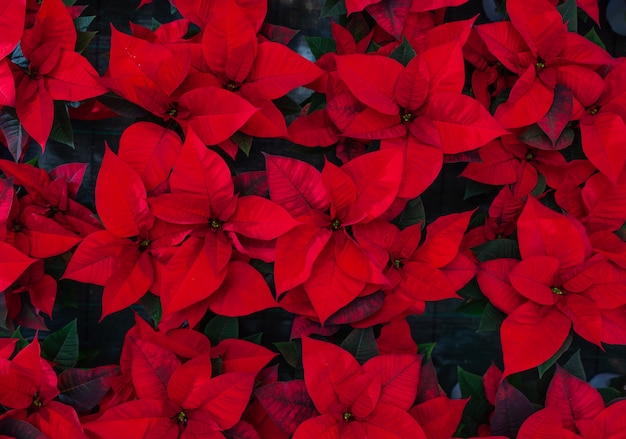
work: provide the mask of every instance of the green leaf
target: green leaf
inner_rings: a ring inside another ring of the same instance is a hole
[[[207,324],[204,330],[204,334],[208,337],[213,346],[226,339],[234,338],[238,338],[239,333],[238,326],[238,319],[224,316],[214,316]]]
[[[495,239],[475,247],[472,250],[480,262],[483,262],[495,259],[508,258],[521,259],[519,251],[519,246],[516,240],[510,239]]]
[[[498,189],[498,187],[481,183],[472,180],[468,180],[465,186],[465,190],[463,200],[467,200],[468,199],[476,196],[480,196],[492,193],[495,193]]]
[[[486,398],[483,383],[482,377],[464,370],[458,365],[457,370],[459,385],[461,392],[462,398],[471,398],[464,410],[464,417],[467,417],[475,422],[482,423],[487,420],[490,412],[490,405]]]
[[[537,184],[533,190],[531,191],[531,195],[534,197],[538,197],[543,194],[547,186],[546,180],[544,175],[539,173],[538,175],[538,179]]]
[[[403,37],[402,43],[395,49],[390,53],[389,57],[396,60],[405,66],[417,55],[415,51],[406,38]]]
[[[382,47],[374,41],[372,39],[369,44],[366,50],[366,53],[371,53],[376,52]]]
[[[469,299],[477,299],[487,300],[483,293],[475,277],[474,277],[463,287],[457,292],[461,297]]]
[[[418,344],[418,354],[423,354],[422,363],[423,364],[424,364],[431,360],[432,352],[437,344],[433,342],[434,343],[426,343]]]
[[[10,338],[14,338],[18,339],[17,343],[16,344],[16,351],[14,352],[18,352],[24,348],[29,345],[29,343],[23,336],[21,332],[21,328],[18,326],[15,331],[11,336]]]
[[[212,378],[219,376],[222,372],[223,361],[221,357],[214,357],[216,358],[211,358],[212,368]]]
[[[581,359],[580,352],[580,348],[571,356],[565,364],[563,364],[563,369],[564,369],[571,374],[579,378],[584,381],[587,381],[586,376],[583,365]]]
[[[78,17],[73,20],[74,24],[75,27],[77,31],[83,32],[87,31],[88,28],[96,17],[95,15],[91,16],[84,16]]]
[[[322,93],[316,92],[314,92],[311,96],[310,104],[308,108],[307,114],[310,114],[317,110],[324,109],[326,105],[326,95]]]
[[[161,26],[161,23],[153,17],[152,16],[151,23],[151,30],[154,31],[157,29]]]
[[[63,0],[63,2],[66,7],[70,7],[74,5],[76,2],[76,0]]]
[[[416,197],[416,198],[409,200],[403,211],[393,221],[400,229],[404,229],[412,225],[420,223],[422,224],[422,229],[424,228],[425,220],[425,212],[423,203],[421,197]]]
[[[346,15],[347,11],[344,0],[327,0],[323,7],[320,17],[323,18],[333,17],[341,15]]]
[[[161,320],[162,316],[162,310],[161,303],[159,297],[151,293],[147,293],[139,300],[142,306],[154,321],[154,328],[156,328]]]
[[[335,41],[331,38],[323,37],[304,37],[314,57],[317,59],[321,58],[326,53],[336,52],[336,45]]]
[[[287,95],[286,95],[272,101],[276,106],[285,116],[296,115],[300,114],[302,110],[301,106]]]
[[[234,142],[243,153],[248,157],[249,157],[250,152],[252,145],[253,138],[250,136],[241,132],[242,131],[237,131],[231,136],[230,140]]]
[[[340,346],[344,349],[352,354],[357,360],[361,364],[374,357],[379,354],[375,336],[372,328],[355,329],[346,337]]]
[[[461,305],[459,305],[456,311],[463,314],[471,316],[479,316],[483,315],[485,308],[489,301],[486,300],[479,300],[469,299],[464,301]]]
[[[493,331],[499,331],[500,327],[506,316],[503,312],[494,307],[490,302],[485,307],[479,327],[476,332]]]
[[[570,146],[575,139],[575,133],[570,123],[567,125],[554,143],[550,139],[546,133],[536,124],[533,124],[520,134],[518,139],[525,144],[538,149],[545,150],[561,150]]]
[[[84,54],[88,47],[91,42],[97,33],[97,31],[77,31],[77,39],[75,47],[75,51],[81,54]]]
[[[253,334],[249,336],[242,338],[242,340],[248,341],[255,344],[260,345],[262,340],[263,333],[261,332],[259,333]]]
[[[612,401],[617,398],[621,397],[621,392],[618,390],[614,388],[604,387],[597,389],[600,394],[602,397],[605,404],[606,405],[607,405]]]
[[[148,111],[135,104],[128,101],[123,98],[112,93],[108,93],[99,97],[98,100],[115,112],[124,117],[133,119],[148,116]]]
[[[297,369],[301,364],[301,345],[295,341],[290,341],[288,342],[278,342],[274,343],[274,345],[280,353],[286,362],[291,366]]]
[[[606,47],[604,43],[599,36],[596,31],[595,28],[591,28],[584,36],[586,38],[599,46],[606,51]]]
[[[64,370],[75,366],[79,355],[79,341],[77,329],[77,321],[74,319],[62,328],[46,337],[41,346],[42,356],[53,363],[56,369]]]
[[[557,9],[563,18],[563,23],[567,23],[568,31],[578,33],[578,28],[577,24],[578,20],[577,14],[578,12],[576,2],[576,0],[567,0],[562,4],[557,6]]]
[[[54,119],[49,139],[68,146],[74,150],[74,140],[73,131],[66,102],[61,101],[54,101]]]
[[[540,364],[537,368],[540,380],[543,376],[556,362],[567,350],[570,346],[572,342],[573,338],[571,331],[570,333],[561,347],[552,357],[545,362]]]

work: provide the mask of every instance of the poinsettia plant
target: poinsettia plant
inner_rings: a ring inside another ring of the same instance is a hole
[[[605,44],[604,6],[588,0],[509,0],[487,18],[463,0],[329,0],[317,2],[318,33],[303,36],[275,18],[279,0],[140,0],[128,26],[101,15],[99,49],[94,54],[87,5],[75,0],[5,0],[0,7],[0,437],[5,438],[359,438],[620,438],[624,433],[626,314],[626,151],[626,62]],[[462,358],[443,340],[418,332],[425,321],[441,325],[455,307],[477,332],[476,343],[493,343],[494,358]],[[95,292],[100,325],[127,315],[123,337],[109,340],[110,360],[93,351],[83,320],[73,317],[77,294]],[[584,351],[610,362],[595,372],[612,372],[611,381],[586,378]],[[88,143],[83,133],[101,126],[115,126],[119,135]],[[93,147],[95,159],[84,164]]]

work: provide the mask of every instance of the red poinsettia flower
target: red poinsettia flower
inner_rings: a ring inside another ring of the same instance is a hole
[[[27,192],[13,207],[10,213],[7,235],[7,239],[24,253],[36,258],[45,258],[59,255],[69,250],[81,241],[83,237],[101,229],[100,223],[94,218],[92,212],[74,200],[81,184],[86,168],[85,164],[74,163],[62,165],[48,173],[29,164],[22,164],[0,159],[0,171],[11,177],[14,184],[23,187]]]
[[[9,0],[0,5],[0,26],[3,30],[0,40],[0,106],[15,106],[15,87],[14,80],[9,61],[6,57],[12,52],[17,45],[23,33],[25,17],[25,2],[22,0]]]
[[[417,391],[419,372],[421,360],[419,356],[407,354],[392,354],[377,356],[360,366],[354,357],[339,347],[325,342],[304,338],[302,342],[302,354],[306,389],[320,415],[303,422],[295,431],[293,439],[331,437],[378,437],[401,438],[408,437],[427,438],[417,421],[406,412],[414,402]]]
[[[27,421],[49,437],[60,437],[64,435],[70,435],[77,438],[87,438],[81,427],[78,417],[73,408],[54,400],[59,393],[56,374],[49,363],[40,357],[40,347],[37,337],[31,343],[15,355],[12,360],[0,359],[0,404],[11,409],[2,415],[0,419],[11,418]]]
[[[347,101],[358,102],[364,109],[352,103],[353,111],[348,116],[345,110],[335,113],[329,112],[329,116],[342,131],[342,135],[362,139],[381,139],[381,149],[401,149],[405,155],[404,181],[399,194],[400,198],[414,198],[433,182],[440,170],[444,154],[454,154],[474,149],[506,133],[477,101],[461,93],[464,82],[464,71],[461,47],[466,40],[473,20],[464,22],[445,24],[435,29],[428,34],[418,53],[405,67],[394,59],[373,55],[349,55],[337,57],[336,61],[338,74],[349,91],[350,95],[342,94]],[[368,69],[363,69],[362,65],[368,65]]]
[[[240,197],[234,193],[234,187],[229,168],[218,154],[210,150],[190,131],[169,178],[169,192],[149,199],[149,204],[155,216],[160,219],[187,229],[191,235],[182,244],[167,264],[161,300],[166,313],[172,313],[200,302],[216,293],[210,302],[222,314],[247,314],[275,305],[274,301],[260,273],[247,263],[232,259],[234,246],[240,252],[269,261],[273,258],[273,252],[263,242],[271,241],[284,234],[298,224],[280,205],[261,197],[252,195]]]
[[[624,116],[626,109],[626,89],[624,80],[626,73],[626,63],[622,62],[608,73],[604,81],[604,88],[597,101],[586,107],[586,111],[580,116],[580,127],[582,144],[585,154],[594,166],[615,184],[626,162],[626,154],[620,143],[626,132],[626,126]]]
[[[45,0],[37,13],[34,26],[25,30],[20,43],[21,50],[28,62],[28,66],[24,68],[13,68],[16,85],[16,109],[18,117],[27,132],[44,148],[52,127],[54,115],[53,100],[79,101],[103,94],[107,90],[97,81],[98,74],[85,58],[74,51],[77,37],[72,19],[61,0]]]
[[[572,91],[576,100],[586,108],[596,102],[602,91],[602,78],[594,69],[614,63],[612,57],[600,47],[580,35],[568,31],[558,10],[546,0],[534,0],[530,1],[512,0],[507,2],[507,11],[511,20],[481,25],[476,28],[491,53],[510,71],[520,76],[511,90],[508,100],[497,107],[495,117],[506,128],[526,126],[536,122],[547,113],[554,100],[554,91],[557,84],[561,84]]]
[[[561,347],[573,325],[574,331],[589,341],[599,345],[603,341],[602,314],[625,304],[626,290],[621,286],[621,273],[599,255],[592,257],[591,246],[582,226],[575,220],[552,211],[530,196],[517,222],[521,261],[510,259],[495,259],[483,263],[477,278],[482,290],[495,306],[509,314],[502,324],[501,335],[506,375],[536,366],[547,360]]]
[[[466,284],[476,273],[476,267],[471,257],[459,252],[459,245],[473,212],[442,216],[427,227],[426,241],[420,246],[422,234],[420,224],[412,225],[401,231],[395,226],[383,220],[377,220],[364,224],[355,224],[352,229],[356,240],[371,254],[376,256],[381,266],[386,266],[385,273],[391,286],[383,288],[386,295],[381,309],[365,320],[358,323],[358,326],[370,326],[377,323],[387,322],[410,313],[423,313],[426,301],[434,301],[457,297],[456,291]]]
[[[401,177],[401,155],[393,151],[378,151],[354,159],[340,168],[327,161],[321,173],[312,166],[294,159],[266,155],[266,164],[270,197],[290,212],[301,224],[278,239],[276,248],[275,279],[277,293],[281,294],[301,284],[322,323],[332,314],[359,296],[373,293],[379,285],[387,282],[378,265],[348,233],[350,226],[371,221],[385,212],[395,200]]]

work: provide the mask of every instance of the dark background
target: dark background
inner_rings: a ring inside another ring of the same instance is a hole
[[[501,366],[498,334],[494,332],[476,332],[481,317],[470,317],[455,311],[462,300],[449,300],[444,302],[429,305],[425,314],[409,318],[415,340],[419,343],[437,342],[433,356],[443,388],[448,391],[456,381],[457,366],[478,374],[483,374],[493,359]],[[90,366],[117,362],[124,334],[133,323],[133,311],[129,310],[112,315],[99,322],[101,312],[100,308],[101,288],[62,280],[59,284],[59,300],[62,305],[57,307],[51,329],[59,328],[72,319],[77,317],[81,346],[81,350],[92,353]],[[59,164],[76,161],[90,164],[79,195],[82,202],[92,206],[95,180],[104,149],[104,141],[116,149],[122,132],[134,120],[121,118],[94,122],[73,121],[76,149],[51,142],[40,160],[41,167],[51,168]],[[89,49],[88,56],[92,63],[101,74],[106,70],[108,60],[110,25],[129,33],[129,21],[150,27],[153,18],[160,22],[171,21],[170,4],[165,0],[157,0],[137,11],[138,0],[79,0],[76,4],[90,4],[84,15],[97,15],[90,29],[98,32]],[[329,20],[318,18],[325,0],[269,0],[268,22],[301,30],[290,46],[310,58],[303,36],[330,36]],[[428,222],[443,214],[472,209],[475,205],[475,199],[470,203],[464,201],[465,182],[458,178],[463,164],[446,164],[440,176],[422,197]],[[272,310],[240,319],[240,332],[242,336],[263,332],[263,344],[288,340],[292,321],[290,315],[278,310]],[[626,350],[622,347],[608,347],[605,354],[587,343],[576,340],[564,359],[580,348],[588,378],[605,371],[626,374]],[[314,163],[324,156],[319,152],[302,152],[286,143],[255,140],[250,158],[230,164],[238,171],[264,168],[261,151],[289,155],[308,154],[306,160]],[[625,37],[612,32],[605,15],[607,2],[600,2],[602,23],[599,33],[610,52],[617,57],[626,55]],[[447,16],[449,20],[468,18],[480,13],[479,22],[488,21],[484,13],[482,1],[473,0],[464,6],[450,9]]]

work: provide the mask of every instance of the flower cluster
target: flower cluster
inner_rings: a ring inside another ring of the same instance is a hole
[[[623,437],[622,394],[614,389],[601,393],[589,385],[575,356],[562,366],[557,363],[575,337],[597,346],[626,344],[626,61],[609,55],[596,33],[601,13],[594,1],[508,0],[501,21],[487,23],[481,18],[446,21],[446,12],[464,0],[326,0],[324,15],[333,17],[329,37],[308,37],[313,61],[287,47],[297,32],[266,21],[267,0],[171,0],[172,20],[149,29],[131,22],[130,34],[111,26],[109,66],[101,77],[83,55],[93,35],[87,29],[92,19],[70,0],[5,0],[0,12],[0,141],[7,149],[0,161],[0,331],[12,338],[0,338],[0,436],[19,438],[339,438],[560,437],[594,439]],[[460,399],[450,399],[438,384],[431,345],[416,345],[406,317],[423,314],[429,302],[461,298],[482,315],[481,328],[500,331],[503,371],[494,365],[481,377],[459,369]],[[57,307],[57,280],[102,286],[101,318],[134,307],[136,324],[125,336],[119,364],[83,368],[76,320],[44,337]],[[52,141],[73,145],[71,119],[97,120],[130,115],[119,142],[104,144],[91,209],[76,201],[87,165],[74,162],[43,170],[30,158]],[[474,208],[447,212],[428,221],[421,199],[449,163],[466,163],[460,176],[472,190],[465,195]],[[278,308],[292,320],[290,341],[255,336],[240,340],[237,318]],[[256,152],[263,166],[240,171]],[[257,139],[268,139],[285,146],[280,152]]]

